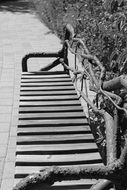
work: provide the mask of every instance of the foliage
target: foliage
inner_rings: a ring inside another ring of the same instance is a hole
[[[69,23],[74,27],[76,35],[79,36],[85,40],[88,47],[91,53],[95,54],[100,59],[107,69],[111,69],[110,59],[115,50],[119,53],[126,48],[126,27],[127,29],[126,22],[126,5],[122,3],[124,2],[113,4],[118,1],[114,0],[110,1],[106,0],[104,2],[101,0],[62,0],[61,1],[57,0],[35,0],[34,2],[41,17],[50,28],[55,32],[62,38],[63,36],[63,29],[66,24]]]

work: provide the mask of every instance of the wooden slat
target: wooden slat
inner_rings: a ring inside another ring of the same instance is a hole
[[[56,79],[60,80],[69,79],[71,78],[67,75],[61,75],[63,76],[59,75],[22,75],[21,80],[25,80],[23,79],[28,80],[34,79],[32,80],[36,79],[34,80],[38,79],[45,80],[50,79],[50,80],[54,79],[52,80]]]
[[[63,119],[61,118],[67,118],[65,119],[70,118],[75,118],[73,119],[78,118],[86,118],[83,112],[82,113],[78,112],[75,112],[71,113],[63,113],[65,114],[61,113],[30,113],[20,114],[19,117],[20,120],[23,119],[21,120],[26,119],[32,119],[30,118],[35,119],[39,118],[37,119],[41,118],[39,119],[55,118],[58,119],[56,118],[60,119],[59,118]]]
[[[63,106],[78,105],[80,105],[80,102],[77,100],[63,100],[51,101],[53,100],[49,101],[43,100],[45,101],[30,101],[24,102],[26,101],[20,101],[20,106],[40,106],[38,107],[43,106],[53,106],[51,105],[58,106],[58,105],[61,106],[62,105]]]
[[[101,160],[100,155],[97,153],[89,153],[85,154],[75,154],[59,155],[17,155],[16,160],[16,165],[42,165],[47,164],[51,165],[57,163],[61,165],[62,163],[62,165],[67,163],[67,166],[69,163],[69,165],[77,163],[77,164],[79,163],[83,164],[84,163],[99,163]]]
[[[18,136],[17,139],[17,144],[42,144],[42,143],[46,144],[50,143],[48,144],[55,143],[53,144],[67,143],[65,144],[69,143],[86,142],[94,142],[94,139],[92,134],[75,134],[71,135],[36,135],[22,136]]]
[[[56,91],[51,90],[53,91],[48,90],[50,91],[46,90],[48,91],[22,91],[20,92],[20,96],[26,96],[24,95],[32,96],[36,95],[37,97],[37,95],[41,96],[39,95],[43,96],[47,95],[47,96],[51,95],[49,96],[53,95],[56,96],[63,95],[67,96],[65,95],[77,95],[75,90],[66,90],[62,91],[64,90],[59,91],[61,90],[58,91],[54,90]]]
[[[48,125],[53,126],[51,125],[56,126],[61,126],[72,125],[76,125],[74,126],[79,125],[88,125],[88,123],[87,119],[61,119],[55,120],[57,119],[53,119],[43,120],[45,119],[41,120],[42,119],[38,120],[32,120],[32,117],[31,120],[20,120],[18,123],[18,125],[25,126],[30,126],[28,125],[33,126],[41,125],[41,126],[43,125],[48,126],[46,125],[50,126]]]
[[[38,154],[46,154],[47,152],[51,154],[52,153],[53,155],[56,151],[58,153],[56,154],[65,153],[63,154],[83,152],[87,152],[94,151],[92,152],[98,151],[97,145],[94,143],[78,143],[76,144],[67,144],[65,147],[65,144],[53,144],[47,145],[49,144],[41,145],[17,145],[16,153],[19,154],[37,154],[38,151]]]
[[[58,76],[62,76],[66,75],[64,76],[69,76],[67,72],[63,71],[38,71],[36,72],[22,72],[22,76],[32,76],[30,75],[37,76],[56,76],[54,77]]]
[[[46,82],[40,83],[23,83],[22,81],[21,86],[22,87],[46,87],[51,86],[55,87],[60,86],[73,86],[72,83],[73,82],[56,82],[58,83],[54,82],[55,83],[51,82],[53,83]]]
[[[47,91],[51,90],[55,91],[53,90],[61,90],[59,91],[64,90],[74,90],[74,86],[47,86],[41,87],[37,86],[39,87],[21,87],[20,90],[23,91],[33,91],[38,90],[36,91],[40,90],[38,91],[42,90],[43,92],[43,90]]]
[[[64,78],[32,78],[26,79],[28,78],[23,78],[22,77],[21,82],[26,83],[32,83],[30,82],[36,83],[40,83],[47,82],[51,83],[54,82],[52,83],[57,82],[55,83],[60,82],[71,82],[72,81],[71,78],[66,78],[68,77]]]
[[[54,186],[57,186],[62,185],[60,186],[65,185],[77,185],[75,184],[79,185],[92,184],[98,181],[95,179],[86,179],[88,180],[84,179],[82,179],[80,180],[66,181],[58,182],[56,182],[55,181]],[[101,164],[96,164],[94,165],[98,166]]]
[[[64,79],[67,78],[65,79],[70,79],[70,76],[65,74],[59,75],[45,75],[37,74],[39,75],[35,74],[37,75],[31,74],[25,74],[27,75],[22,75],[21,80],[24,79],[43,79],[41,80],[46,79],[59,79],[59,80]]]
[[[89,127],[88,125],[84,126],[80,126],[76,125],[78,126],[69,126],[61,127],[63,126],[57,127],[43,127],[45,126],[40,127],[36,128],[38,127],[25,127],[27,128],[22,127],[18,127],[17,132],[17,133],[21,133],[25,134],[26,133],[31,133],[29,132],[34,133],[38,133],[36,132],[41,133],[45,133],[43,134],[48,133],[56,133],[54,132],[64,133],[68,132],[68,133],[70,132],[71,133],[75,132],[74,133],[78,132],[76,133],[82,133],[80,132],[85,133],[89,133],[91,132]]]
[[[21,96],[20,99],[22,101],[37,101],[42,100],[40,101],[48,100],[46,101],[51,100],[55,100],[53,101],[62,100],[78,100],[78,99],[77,95],[65,95],[61,96],[63,95],[56,96],[52,96],[54,95],[50,96],[46,95],[48,96]]]
[[[77,105],[78,106],[73,106],[74,105],[70,106],[51,106],[45,107],[47,106],[39,107],[35,107],[37,106],[31,107],[19,107],[19,112],[30,112],[28,113],[35,112],[45,112],[43,113],[49,112],[47,113],[52,112],[50,113],[57,112],[65,112],[63,113],[68,112],[76,112],[74,111],[78,112],[82,112],[83,111],[82,107]]]

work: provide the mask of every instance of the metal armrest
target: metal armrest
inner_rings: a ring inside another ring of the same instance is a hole
[[[27,60],[31,58],[39,58],[37,57],[42,58],[49,58],[53,57],[51,58],[55,57],[58,58],[56,57],[60,57],[60,52],[54,53],[47,53],[43,52],[41,53],[30,53],[25,55],[22,60],[22,70],[23,72],[27,72],[28,71]]]

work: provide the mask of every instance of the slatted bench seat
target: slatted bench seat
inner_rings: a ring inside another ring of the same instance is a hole
[[[92,134],[86,117],[72,82],[68,74],[64,71],[60,72],[43,71],[41,72],[32,73],[28,72],[23,72],[21,79],[20,97],[19,112],[19,122],[17,128],[17,147],[16,152],[15,175],[15,184],[20,180],[25,177],[29,174],[42,170],[43,168],[56,165],[57,166],[64,167],[90,165],[99,165],[103,163],[100,156]],[[65,190],[74,189],[89,189],[91,185],[95,183],[95,180],[91,180],[87,179],[87,180],[56,182],[50,189],[67,189]]]
[[[84,112],[79,98],[67,68],[68,64],[68,50],[66,42],[65,42],[62,49],[56,53],[30,53],[25,56],[22,61],[22,70],[20,90],[19,116],[17,130],[17,145],[16,152],[15,175],[15,185],[22,179],[32,173],[35,173],[48,167],[53,166],[65,167],[86,166],[99,166],[103,165],[102,160],[89,125],[88,120]],[[97,181],[89,179],[84,180],[80,180],[56,182],[53,186],[44,188],[46,190],[50,189],[55,190],[67,190],[76,189],[74,190],[88,189]],[[37,72],[29,72],[27,66],[27,59],[35,57],[51,58],[49,57],[57,58],[55,61]],[[52,68],[60,64],[62,59],[65,62],[64,71],[51,71]],[[69,40],[72,36],[71,31],[66,29],[65,36],[65,40]]]

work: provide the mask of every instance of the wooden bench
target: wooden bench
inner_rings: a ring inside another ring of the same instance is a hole
[[[64,167],[88,165],[99,165],[103,163],[99,153],[88,123],[88,120],[84,112],[80,101],[66,66],[69,66],[68,55],[68,49],[65,43],[61,51],[54,53],[34,53],[26,55],[23,59],[22,66],[22,71],[20,93],[19,116],[19,122],[17,128],[17,147],[16,152],[15,175],[15,184],[21,179],[32,173],[42,170],[43,168],[56,165],[57,166]],[[74,189],[89,189],[97,180],[88,180],[72,181],[65,181],[54,184],[50,189],[67,189],[65,190]],[[56,57],[57,59],[51,64],[42,69],[42,71],[34,72],[29,72],[27,64],[27,60],[33,57]],[[48,71],[52,68],[62,62],[63,59],[66,65],[63,71]],[[71,37],[68,31],[66,31],[66,40]]]

